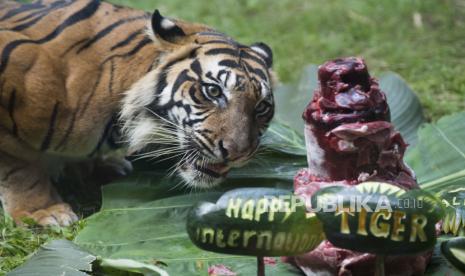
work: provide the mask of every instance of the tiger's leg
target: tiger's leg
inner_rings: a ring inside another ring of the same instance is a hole
[[[69,225],[78,219],[78,218],[69,205],[63,202],[52,185],[49,178],[40,165],[29,162],[19,160],[8,155],[0,153],[0,196],[4,210],[18,223],[21,224],[22,218],[27,217],[31,218],[39,224],[44,226],[49,225],[65,226]]]

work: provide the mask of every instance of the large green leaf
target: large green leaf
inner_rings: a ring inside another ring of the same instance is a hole
[[[450,232],[454,234],[463,234],[465,223],[465,197],[463,190],[465,183],[465,112],[452,115],[441,118],[437,123],[424,125],[419,131],[418,144],[407,154],[407,161],[412,167],[416,173],[419,181],[422,188],[436,193],[446,203],[446,214],[443,225],[443,229],[446,233]]]
[[[276,110],[276,118],[280,121],[292,128],[302,135],[303,135],[304,123],[302,116],[303,111],[311,99],[314,91],[318,84],[317,76],[318,66],[314,65],[310,65],[304,68],[298,83],[281,85],[274,91]]]
[[[425,121],[422,109],[421,104],[416,95],[402,78],[398,75],[392,72],[389,72],[382,75],[379,80],[380,87],[386,94],[389,106],[391,110],[391,120],[397,130],[402,134],[404,138],[410,145],[414,145],[417,140],[417,130]]]
[[[28,260],[29,261],[7,274],[11,276],[20,275],[65,275],[78,276],[93,275],[97,271],[107,273],[104,275],[119,275],[123,276],[140,275],[154,276],[158,275],[163,276],[169,275],[164,270],[155,265],[147,264],[133,260],[121,259],[105,259],[99,258],[81,248],[72,242],[67,240],[54,240],[44,245]]]
[[[306,150],[304,136],[299,132],[278,120],[274,120],[270,125],[262,141],[262,145],[264,148],[289,154],[294,155],[306,156]]]
[[[435,246],[431,260],[429,264],[425,273],[426,276],[443,276],[447,275],[454,276],[464,275],[451,264],[447,260],[445,256],[441,253],[441,247],[442,243],[447,242],[451,237],[443,235],[443,236],[438,237],[438,241]]]
[[[422,188],[435,192],[439,192],[447,188],[464,186],[465,180],[465,113],[459,113],[448,116],[442,118],[436,123],[424,125],[418,132],[418,144],[409,153],[406,158],[408,163],[416,173]]]
[[[87,252],[83,251],[71,242],[66,240],[56,240],[44,245],[23,265],[10,272],[8,275],[12,276],[37,275],[66,275],[77,276],[90,275],[87,273],[92,271],[92,263],[96,260],[95,256]]]
[[[107,258],[115,259],[124,258],[153,263],[159,261],[167,264],[166,270],[172,275],[206,275],[209,267],[213,265],[223,264],[239,275],[252,275],[256,273],[255,258],[210,253],[199,249],[191,243],[187,235],[185,218],[192,204],[202,200],[212,201],[217,199],[221,194],[220,192],[205,192],[163,197],[163,192],[173,188],[173,183],[149,172],[144,172],[103,188],[103,206],[101,211],[87,219],[87,225],[75,239],[76,243],[94,254]],[[277,265],[267,265],[267,275],[292,275],[292,271],[296,270],[289,265],[278,261]],[[258,185],[258,180],[243,180],[241,184],[245,186]],[[274,182],[267,184],[273,186]]]

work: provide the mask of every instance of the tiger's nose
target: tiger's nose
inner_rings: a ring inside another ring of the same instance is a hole
[[[220,152],[222,157],[225,162],[230,162],[246,160],[250,158],[252,154],[255,150],[258,144],[258,141],[246,141],[239,139],[236,140],[230,139],[226,140],[220,140],[219,145]]]

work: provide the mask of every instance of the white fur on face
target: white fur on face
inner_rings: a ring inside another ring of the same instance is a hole
[[[194,182],[196,187],[204,189],[209,189],[214,187],[221,183],[224,179],[222,178],[212,178],[210,177],[206,178],[204,177],[200,178],[199,175],[200,173],[196,170],[194,168],[188,167],[183,170],[179,170],[179,172],[180,176],[184,179],[189,186],[193,186],[192,185]]]
[[[149,140],[153,135],[152,130],[157,128],[157,123],[146,112],[145,107],[154,101],[156,96],[154,95],[156,79],[156,72],[152,71],[137,82],[125,93],[125,97],[123,98],[122,109],[120,115],[120,121],[123,123],[122,128],[122,132],[124,139],[128,144],[128,151],[131,153],[138,151],[144,148]]]

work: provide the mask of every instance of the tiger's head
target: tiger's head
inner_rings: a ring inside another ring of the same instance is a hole
[[[161,51],[150,72],[140,80],[126,93],[121,114],[124,134],[131,152],[143,152],[142,155],[153,157],[166,155],[166,158],[176,158],[178,162],[174,170],[182,177],[186,184],[195,187],[207,188],[215,186],[224,179],[230,168],[241,166],[251,159],[259,146],[259,142],[274,114],[272,58],[271,49],[262,42],[247,46],[240,44],[229,37],[206,26],[165,18],[156,10],[152,17],[149,33]]]

